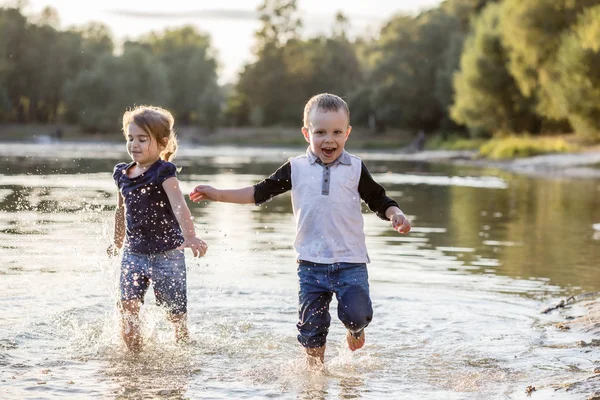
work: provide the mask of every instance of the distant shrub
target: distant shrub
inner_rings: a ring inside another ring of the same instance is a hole
[[[428,140],[426,144],[426,148],[430,150],[478,150],[487,141],[484,139],[471,139],[454,135],[444,137],[443,135],[436,135]]]
[[[562,138],[540,137],[535,138],[528,136],[523,137],[511,136],[507,136],[509,137],[492,139],[483,144],[479,149],[479,155],[486,158],[498,160],[503,159],[519,158],[551,153],[561,153],[572,152],[576,150],[576,146],[569,144]]]

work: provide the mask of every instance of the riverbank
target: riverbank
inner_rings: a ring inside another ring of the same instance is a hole
[[[571,349],[580,353],[579,359],[589,361],[581,364],[589,366],[589,362],[598,366],[591,368],[580,368],[575,357],[571,364],[580,377],[578,379],[558,380],[551,382],[534,382],[530,387],[526,389],[532,398],[545,398],[560,393],[568,393],[572,395],[579,395],[586,399],[600,399],[600,361],[596,357],[600,343],[600,291],[567,298],[562,300],[555,305],[542,312],[550,315],[554,323],[548,327],[548,335],[555,343],[549,348]]]
[[[306,143],[299,126],[295,127],[282,126],[264,127],[221,127],[212,132],[195,126],[175,126],[178,139],[182,145],[223,145],[277,147],[304,145]],[[121,143],[124,137],[117,125],[114,132],[104,133],[84,133],[78,126],[59,124],[38,125],[34,124],[0,124],[0,142],[22,142],[45,143],[56,141]],[[383,133],[374,135],[365,128],[358,127],[352,131],[351,141],[353,148],[399,150],[407,147],[414,140],[412,132],[390,129]]]
[[[433,150],[415,151],[413,134],[405,131],[389,131],[375,136],[364,129],[359,127],[353,131],[347,146],[350,152],[366,150],[388,153],[392,159],[438,163],[449,163],[484,168],[495,168],[504,171],[538,177],[582,178],[589,179],[600,178],[600,146],[579,147],[579,151],[571,153],[560,153],[502,160],[493,160],[479,157],[477,150]],[[197,127],[183,126],[178,129],[178,136],[182,147],[209,146],[274,147],[304,147],[306,143],[298,128],[288,127],[272,127],[264,128],[242,127],[220,128],[214,132],[207,132]],[[62,125],[27,125],[5,124],[0,126],[0,142],[53,143],[67,142],[71,144],[76,143],[122,143],[123,137],[121,132],[97,134],[82,133],[76,126]]]

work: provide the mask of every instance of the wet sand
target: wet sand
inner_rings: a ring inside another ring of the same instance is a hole
[[[550,315],[555,322],[553,326],[562,343],[560,347],[572,349],[580,353],[580,358],[589,359],[596,366],[587,370],[578,370],[580,378],[565,380],[557,379],[549,384],[544,382],[539,391],[535,389],[535,382],[531,387],[530,395],[535,398],[534,394],[538,394],[544,398],[544,393],[550,396],[558,396],[562,393],[572,395],[579,395],[586,399],[600,399],[600,360],[595,359],[600,342],[600,292],[588,293],[560,300],[550,307],[542,312]]]

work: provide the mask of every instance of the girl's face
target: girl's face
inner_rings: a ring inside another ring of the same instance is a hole
[[[160,153],[165,147],[161,145],[154,138],[134,123],[130,123],[127,128],[127,142],[126,147],[128,153],[135,162],[140,166],[144,167],[149,166],[156,162],[160,157]]]

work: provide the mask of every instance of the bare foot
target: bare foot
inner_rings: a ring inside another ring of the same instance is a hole
[[[189,332],[187,326],[187,314],[181,314],[177,315],[168,315],[169,320],[173,323],[175,332],[175,339],[177,343],[184,344],[189,343]]]
[[[187,328],[185,327],[180,327],[178,328],[180,329],[176,328],[175,337],[177,343],[182,344],[188,344],[192,341],[190,341],[189,332]]]
[[[308,367],[318,367],[322,366],[324,362],[325,346],[314,348],[305,348],[306,353],[307,357],[306,359]]]
[[[366,339],[364,330],[363,329],[357,339],[352,332],[348,331],[346,337],[349,349],[353,351],[357,350],[363,347]]]

